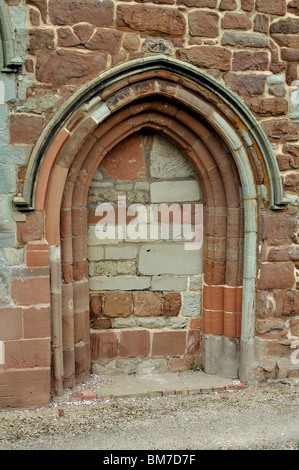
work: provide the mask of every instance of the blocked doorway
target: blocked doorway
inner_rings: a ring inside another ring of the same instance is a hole
[[[90,289],[87,230],[87,200],[94,177],[105,156],[127,138],[145,129],[156,132],[169,140],[181,150],[193,167],[200,183],[200,190],[204,205],[203,289],[201,315],[201,365],[206,372],[230,377],[251,378],[255,362],[254,335],[258,234],[258,204],[257,189],[262,185],[271,209],[280,209],[285,203],[277,163],[270,146],[254,119],[231,92],[197,69],[168,57],[147,57],[108,72],[81,89],[47,127],[31,155],[22,195],[16,198],[15,203],[22,207],[34,208],[45,219],[45,235],[50,254],[52,328],[51,332],[53,393],[60,393],[62,389],[89,377],[91,364],[90,309],[91,294]]]
[[[203,262],[203,203],[198,178],[194,169],[181,150],[162,134],[143,130],[128,137],[113,148],[105,157],[96,171],[89,190],[87,210],[88,214],[88,265],[90,300],[91,366],[93,373],[146,373],[173,372],[199,367],[202,310]]]

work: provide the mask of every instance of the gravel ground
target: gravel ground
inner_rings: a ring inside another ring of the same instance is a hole
[[[298,450],[299,442],[299,383],[282,383],[250,384],[244,389],[232,392],[160,397],[114,399],[102,401],[98,400],[90,401],[51,403],[49,406],[37,409],[15,410],[0,410],[0,450],[144,450],[257,450]]]

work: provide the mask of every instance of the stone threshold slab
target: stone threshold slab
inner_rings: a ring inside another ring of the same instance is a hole
[[[125,375],[102,376],[92,377],[90,381],[71,390],[62,397],[56,397],[55,401],[60,403],[66,400],[69,402],[83,402],[95,400],[109,400],[114,399],[164,397],[178,395],[189,395],[213,393],[220,393],[239,390],[245,387],[245,384],[237,380],[210,375],[200,371],[187,371],[189,372],[175,373],[155,374],[143,376],[134,375],[124,376]]]

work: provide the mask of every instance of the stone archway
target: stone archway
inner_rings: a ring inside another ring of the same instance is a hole
[[[107,73],[84,89],[65,108],[48,127],[35,148],[28,168],[23,197],[14,201],[19,205],[26,204],[29,199],[35,210],[45,212],[46,238],[50,248],[52,321],[53,389],[57,394],[65,386],[85,379],[90,370],[89,290],[87,270],[87,195],[93,177],[100,163],[108,152],[129,136],[143,129],[158,132],[174,143],[189,159],[200,181],[205,204],[204,223],[205,227],[202,350],[202,366],[207,372],[243,378],[250,376],[254,333],[256,267],[258,236],[257,232],[258,188],[264,186],[270,205],[278,208],[284,204],[277,165],[266,139],[248,110],[231,92],[193,67],[168,58],[155,57],[131,63]]]

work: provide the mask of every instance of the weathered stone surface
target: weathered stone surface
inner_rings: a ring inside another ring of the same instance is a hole
[[[179,330],[187,328],[188,324],[188,319],[184,318],[176,317],[170,317],[168,320],[168,327],[175,330]]]
[[[291,13],[295,15],[298,15],[299,11],[299,7],[298,0],[293,0],[289,2],[287,6],[287,10],[290,14]]]
[[[282,98],[262,98],[264,99],[257,98],[253,98],[245,101],[247,106],[250,108],[253,113],[263,116],[277,116],[285,114],[288,112],[288,101]]]
[[[268,53],[263,51],[259,52],[240,51],[238,52],[234,52],[232,63],[232,71],[242,71],[251,70],[260,71],[264,71],[268,70],[270,58]]]
[[[180,49],[177,51],[177,55],[180,60],[186,61],[190,63],[199,67],[211,69],[217,69],[222,71],[226,71],[230,70],[231,66],[231,58],[232,52],[227,49],[215,46],[195,46],[189,49]]]
[[[85,45],[94,33],[95,29],[94,26],[91,25],[87,23],[80,23],[75,25],[74,25],[73,29],[72,27],[74,33],[79,40],[82,45]]]
[[[54,31],[50,29],[42,29],[37,28],[33,29],[29,29],[29,48],[28,50],[29,54],[35,55],[37,49],[43,48],[50,49],[54,49]]]
[[[44,217],[42,213],[32,212],[27,215],[26,221],[17,223],[17,238],[20,243],[24,244],[32,240],[40,240],[44,238]]]
[[[188,278],[183,276],[153,276],[152,281],[151,287],[153,291],[184,291],[187,287]]]
[[[205,8],[216,8],[217,4],[217,0],[177,0],[178,5],[183,5],[187,7]]]
[[[299,131],[298,126],[292,125],[290,124],[289,120],[285,119],[272,119],[261,123],[263,128],[270,140],[275,142],[280,141],[280,143],[289,142],[296,142],[299,137]]]
[[[137,254],[137,247],[135,246],[123,246],[121,247],[105,247],[105,259],[117,260],[134,259],[136,258]]]
[[[299,245],[290,245],[292,246],[274,247],[270,248],[267,256],[267,260],[270,261],[299,261]]]
[[[219,16],[217,13],[213,12],[196,10],[189,14],[188,18],[189,24],[189,30],[191,36],[214,37],[218,36],[219,32],[218,28]]]
[[[277,22],[273,22],[270,27],[270,32],[271,34],[275,33],[282,34],[295,34],[299,32],[299,19],[295,18],[287,18],[285,19],[281,19]]]
[[[261,235],[262,239],[278,240],[287,239],[291,240],[298,229],[298,220],[294,217],[289,217],[285,215],[276,215],[274,218],[273,215],[265,215],[261,219]]]
[[[115,359],[118,355],[118,342],[116,333],[111,331],[108,332],[104,331],[98,331],[96,332],[92,332],[90,337],[91,347],[91,360],[95,361],[102,359]]]
[[[185,32],[186,26],[184,17],[180,11],[172,8],[160,8],[151,6],[137,5],[132,6],[130,5],[118,5],[117,10],[117,26],[121,28],[126,28],[147,33],[158,34],[164,33],[163,34],[175,36],[182,36]]]
[[[120,342],[119,349],[121,357],[145,357],[149,355],[150,351],[150,333],[146,330],[135,330],[130,331],[128,330],[126,331],[121,331],[120,336]]]
[[[185,354],[186,346],[186,331],[162,331],[160,332],[155,332],[153,336],[152,351],[152,357],[167,356],[180,356]]]
[[[198,274],[202,272],[202,261],[200,252],[188,251],[184,249],[184,245],[178,244],[171,244],[166,243],[159,245],[151,244],[143,245],[140,250],[139,261],[139,270],[141,274],[151,275],[172,274],[183,275],[190,274]]]
[[[132,293],[122,293],[118,292],[116,293],[107,293],[105,296],[103,312],[103,315],[110,318],[123,317],[127,317],[131,315],[132,305]]]
[[[232,11],[230,10],[235,10],[237,8],[237,4],[236,0],[221,0],[220,2],[219,9],[223,11],[227,10]]]
[[[70,47],[80,45],[80,40],[76,36],[73,31],[71,27],[67,26],[65,27],[61,27],[57,29],[58,41],[58,46],[63,47]]]
[[[150,187],[151,193],[151,203],[176,202],[186,202],[199,201],[200,197],[200,193],[199,186],[197,181],[179,180],[181,181],[172,181],[152,183]]]
[[[158,292],[134,292],[133,295],[134,315],[138,317],[150,317],[148,316],[155,317],[162,315],[162,293]]]
[[[182,302],[180,293],[169,293],[164,296],[163,315],[163,316],[167,317],[171,317],[176,316],[179,314],[181,308]]]
[[[251,33],[228,32],[224,32],[222,39],[222,45],[227,46],[238,46],[254,48],[268,48],[269,45],[268,40],[266,37]]]
[[[107,60],[106,54],[96,53],[85,54],[77,51],[61,50],[56,53],[49,51],[40,50],[37,54],[36,76],[38,81],[45,83],[49,83],[61,85],[72,84],[80,84],[96,75],[105,69]]]
[[[132,276],[120,276],[116,278],[95,277],[90,279],[90,290],[92,291],[121,290],[119,291],[128,290],[138,290],[138,289],[142,290],[150,288],[151,282],[150,277]]]
[[[262,290],[275,289],[285,289],[292,288],[295,282],[294,275],[294,267],[292,262],[282,262],[276,263],[272,262],[261,265],[260,279],[258,281],[258,288]]]
[[[242,10],[249,12],[251,12],[254,6],[254,0],[241,0],[241,6]]]
[[[12,297],[16,305],[20,305],[27,306],[38,304],[50,304],[50,285],[49,278],[45,277],[41,277],[39,278],[13,279],[12,284]]]
[[[274,15],[283,16],[286,12],[286,1],[284,0],[273,0],[270,2],[266,0],[257,0],[256,5],[256,9],[257,11],[265,13]]]
[[[101,29],[99,28],[91,38],[87,42],[86,40],[85,46],[87,49],[100,51],[104,53],[111,53],[113,54],[119,51],[122,35],[120,31],[115,30]]]
[[[283,183],[286,190],[289,191],[293,192],[296,194],[298,194],[299,190],[299,177],[298,172],[290,173],[285,176]]]
[[[15,144],[21,144],[30,145],[35,143],[40,134],[43,127],[44,121],[43,117],[23,114],[13,114],[10,118],[10,143],[14,145]]]
[[[105,276],[109,277],[124,276],[132,275],[133,277],[136,273],[136,266],[135,261],[120,261],[117,260],[113,261],[102,261],[95,266],[94,271],[94,276]]]
[[[112,327],[112,323],[110,319],[96,319],[91,322],[91,328],[97,330],[106,330],[111,328]]]
[[[187,341],[187,354],[190,355],[194,355],[200,352],[200,346],[201,332],[197,330],[191,330],[188,332]]]
[[[49,0],[49,13],[50,19],[53,24],[60,25],[75,24],[81,22],[86,22],[96,26],[105,27],[111,26],[113,21],[113,14],[114,6],[112,0],[103,0],[101,3],[96,0],[86,0],[83,5],[81,2],[74,2],[71,0]]]
[[[146,175],[146,170],[144,158],[144,152],[141,137],[136,134],[124,140],[113,148],[106,156],[102,162],[101,166],[108,174],[112,178],[119,181],[131,181],[137,179],[145,179]]]
[[[185,294],[184,297],[183,304],[183,308],[182,315],[185,317],[190,317],[194,318],[195,317],[199,317],[201,312],[201,297],[197,294]]]
[[[140,40],[137,34],[133,33],[126,33],[123,40],[123,44],[122,44],[124,49],[131,52],[133,51],[137,51],[139,48],[140,44]]]
[[[290,49],[282,48],[281,51],[281,56],[282,60],[293,62],[298,62],[299,58],[299,54],[298,49]]]
[[[194,175],[194,171],[190,163],[178,148],[167,139],[157,133],[154,138],[150,159],[151,164],[150,167],[152,178],[158,179],[160,178],[167,179],[183,177],[188,177]]]
[[[139,317],[138,320],[138,326],[145,328],[153,329],[164,328],[166,325],[166,321],[164,318],[160,317]]]
[[[102,311],[102,297],[97,295],[95,295],[91,297],[90,302],[90,315],[91,319],[97,318],[101,315]]]
[[[271,319],[265,319],[261,320],[257,320],[256,323],[256,334],[257,336],[269,339],[278,339],[286,335],[287,331],[285,323],[283,320]]]
[[[251,22],[249,18],[249,17],[244,14],[236,13],[226,13],[223,18],[221,22],[221,24],[222,28],[227,29],[234,29],[247,30],[251,29]]]
[[[259,15],[259,14],[254,17],[254,31],[262,33],[268,33],[269,31],[269,17],[268,17],[265,15]]]
[[[163,39],[146,39],[143,44],[142,49],[142,50],[146,52],[157,53],[168,55],[172,55],[174,51],[172,44]]]
[[[225,76],[225,81],[227,85],[233,91],[242,96],[251,96],[262,95],[264,91],[265,87],[266,80],[266,76],[262,75],[248,74],[243,75],[239,75],[232,73],[227,73]]]
[[[40,11],[43,22],[46,23],[47,13],[47,0],[26,0],[26,3],[33,6],[36,6],[39,10]]]
[[[272,34],[271,36],[274,41],[280,46],[295,49],[299,47],[299,39],[298,34]]]

